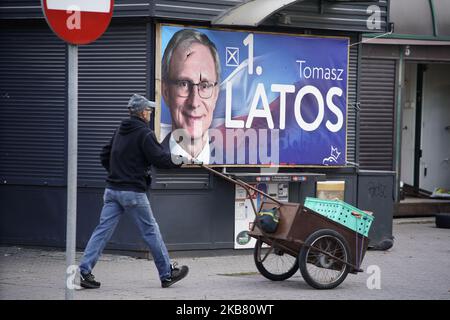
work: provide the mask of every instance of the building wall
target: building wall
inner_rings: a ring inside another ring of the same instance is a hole
[[[0,4],[0,85],[0,182],[0,200],[2,204],[0,219],[0,242],[63,247],[65,242],[66,199],[67,109],[66,45],[50,32],[42,17],[38,0],[4,1]],[[167,18],[199,23],[182,10],[177,10],[170,1],[146,2],[148,1],[117,1],[114,18],[108,31],[96,43],[79,49],[79,163],[77,230],[77,245],[83,249],[98,219],[101,210],[105,173],[98,162],[98,153],[126,113],[125,106],[130,94],[136,92],[154,98],[154,23],[148,19],[123,17],[148,17],[156,12],[163,17],[162,8],[171,13]],[[149,195],[155,215],[170,249],[232,248],[234,223],[234,185],[195,170],[190,172],[156,173]],[[359,45],[354,45],[350,52],[349,93],[349,161],[356,162],[357,134],[358,69],[360,57]],[[125,217],[113,236],[109,248],[129,250],[145,250],[145,246],[132,222]],[[337,169],[327,171],[331,176],[344,177],[349,181],[348,202],[356,202],[355,185],[351,186],[356,180],[354,170],[347,170],[343,176]],[[311,9],[324,10],[323,15],[338,16],[343,7],[318,7],[314,1],[305,2],[307,10],[300,6],[294,9],[304,15]],[[311,30],[314,35],[350,35],[352,44],[359,41],[357,32]],[[305,29],[278,28],[267,23],[262,29],[269,31],[286,31],[302,34]],[[217,10],[224,10],[237,3],[231,0],[216,2]],[[299,197],[314,195],[314,186],[309,186],[305,190]],[[200,20],[204,22],[219,11],[211,11]],[[198,0],[197,5],[210,6],[210,2]],[[335,25],[330,22],[330,29],[339,29],[338,18]],[[187,6],[194,6],[194,1],[186,2]],[[324,21],[315,27],[325,27]]]
[[[2,211],[2,224],[1,241],[8,243],[31,243],[38,245],[63,246],[65,240],[66,188],[66,147],[67,136],[66,121],[67,107],[65,67],[66,59],[65,45],[53,35],[44,22],[35,21],[29,24],[4,23],[1,36],[3,57],[2,72],[0,78],[2,85],[0,116],[2,123],[0,173],[3,201],[11,200]],[[81,47],[79,51],[79,131],[77,245],[83,248],[97,222],[101,210],[105,173],[99,162],[98,156],[101,146],[105,144],[122,118],[126,116],[126,104],[131,92],[135,92],[153,97],[154,34],[153,23],[116,19],[102,38],[90,46]],[[234,225],[234,186],[198,171],[187,172],[181,169],[168,173],[159,170],[155,174],[150,195],[153,208],[169,247],[173,249],[188,249],[233,247]],[[132,222],[125,218],[116,231],[109,248],[129,250],[144,250],[145,246]],[[349,91],[349,101],[356,101],[358,48],[354,46],[351,56]],[[21,223],[28,214],[34,214],[33,231],[22,232]],[[353,140],[356,132],[356,117],[350,121]],[[23,87],[23,79],[27,79],[29,86]],[[49,113],[36,112],[48,108]],[[33,200],[21,203],[20,198]],[[56,158],[53,163],[47,153]],[[49,91],[49,83],[56,88]],[[309,195],[315,195],[313,186]],[[24,120],[22,111],[28,115]],[[355,153],[354,147],[351,152],[353,158]],[[56,171],[58,180],[53,180]]]

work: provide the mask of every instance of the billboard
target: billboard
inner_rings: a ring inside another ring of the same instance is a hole
[[[159,62],[157,78],[161,80],[157,99],[161,104],[157,132],[164,147],[169,148],[172,153],[194,158],[205,163],[223,165],[262,165],[343,166],[346,162],[347,92],[349,39],[342,37],[323,37],[200,28],[171,25],[159,25]]]

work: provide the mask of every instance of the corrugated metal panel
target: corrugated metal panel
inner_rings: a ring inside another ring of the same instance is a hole
[[[78,169],[80,186],[87,186],[103,184],[106,174],[99,160],[99,154],[102,146],[107,143],[120,121],[128,115],[126,107],[131,94],[136,93],[146,96],[149,88],[148,82],[147,25],[117,24],[113,23],[105,34],[94,43],[87,46],[81,46],[79,50],[79,163]]]
[[[241,0],[220,0],[216,1],[204,0],[191,1],[177,0],[154,1],[150,0],[115,0],[114,13],[114,17],[133,16],[139,16],[146,17],[154,15],[157,17],[189,19],[194,20],[210,21],[214,17],[231,7],[242,2]],[[41,0],[1,0],[0,5],[0,19],[16,19],[39,18],[43,18],[41,6]]]
[[[314,29],[337,30],[368,32],[386,32],[387,25],[388,11],[387,0],[381,0],[377,2],[360,2],[356,3],[346,2],[333,2],[313,0],[308,0],[296,3],[278,12],[269,18],[264,24],[273,26],[280,25],[290,27]],[[381,13],[381,30],[372,30],[367,28],[367,19],[372,15],[367,12],[367,8],[372,5],[378,5]],[[288,23],[283,23],[286,19],[291,21]]]
[[[14,27],[2,26],[0,30],[0,176],[1,183],[39,184],[58,185],[64,184],[65,176],[65,117],[66,93],[65,44],[56,38],[46,25],[41,24],[33,27]]]
[[[280,11],[268,18],[264,25],[269,26],[283,26],[301,28],[354,31],[371,32],[385,32],[387,24],[388,11],[387,0],[359,2],[355,3],[312,0],[306,0],[294,4]],[[155,17],[170,18],[175,19],[209,21],[221,14],[225,11],[243,2],[242,0],[223,0],[219,1],[199,0],[171,0],[161,1],[155,2]],[[380,6],[381,18],[381,30],[369,30],[367,26],[367,19],[372,15],[366,11],[369,6],[374,4]],[[291,23],[286,25],[281,23],[282,19],[279,18],[283,15],[289,17]]]
[[[227,10],[243,2],[242,0],[219,0],[215,1],[205,0],[192,0],[188,1],[182,0],[170,0],[162,1],[155,1],[155,16],[159,17],[188,20],[205,21],[209,21]]]
[[[360,2],[355,3],[349,2],[334,2],[314,0],[306,0],[285,8],[268,19],[265,24],[272,26],[277,25],[300,28],[355,31],[372,32],[385,32],[387,23],[387,0]],[[154,1],[146,0],[115,0],[114,17],[135,16],[147,17],[152,16],[160,18],[202,21],[208,22],[229,9],[243,2],[243,0],[158,0]],[[0,4],[0,19],[12,19],[43,18],[40,0],[3,0]],[[382,16],[381,30],[368,30],[367,25],[367,20],[370,15],[366,11],[369,6],[374,4],[380,7]],[[289,25],[280,24],[280,15],[288,16],[291,21]]]
[[[39,18],[43,18],[43,13],[41,7],[41,0],[1,0],[0,5],[0,19],[18,19]],[[114,11],[114,17],[135,16],[150,16],[152,11],[152,6],[154,1],[146,0],[115,0]]]
[[[361,169],[382,170],[393,170],[394,114],[396,63],[395,60],[385,59],[362,59],[360,98],[361,103],[360,120],[360,149],[359,160]]]
[[[350,46],[349,62],[348,85],[348,93],[347,110],[348,114],[347,131],[347,161],[355,163],[356,161],[356,127],[357,123],[356,116],[357,116],[355,107],[357,102],[357,90],[358,58],[358,45]],[[352,38],[350,43],[355,43],[357,38]]]
[[[41,0],[1,0],[0,7],[0,19],[12,19],[43,18],[43,14],[41,8]]]
[[[156,170],[154,169],[152,180],[152,189],[185,189],[189,190],[196,189],[208,189],[211,185],[209,173],[205,172],[193,172],[185,169],[175,170],[164,170],[160,169]]]
[[[120,17],[141,16],[150,16],[152,11],[153,1],[149,0],[115,0],[114,11],[114,17]]]

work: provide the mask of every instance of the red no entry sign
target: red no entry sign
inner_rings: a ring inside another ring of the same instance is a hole
[[[72,44],[87,44],[93,42],[103,34],[106,30],[112,17],[113,11],[114,0],[41,0],[44,14],[48,23],[54,32],[63,40]]]

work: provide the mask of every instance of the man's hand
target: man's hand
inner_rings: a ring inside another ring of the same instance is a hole
[[[203,164],[203,162],[196,159],[197,158],[192,158],[191,161],[192,164],[201,165]]]
[[[180,158],[180,162],[183,164],[187,164],[191,163],[191,160],[188,158],[184,156],[180,155],[178,157]]]
[[[177,165],[187,164],[191,163],[190,159],[181,155],[176,155],[172,154],[172,162]]]
[[[198,165],[202,165],[203,163],[203,162],[198,160],[195,158],[190,158],[180,155],[176,155],[172,154],[172,160],[175,164],[182,165],[191,165],[193,164]]]

